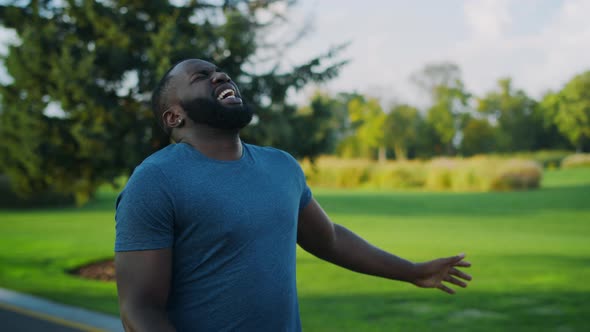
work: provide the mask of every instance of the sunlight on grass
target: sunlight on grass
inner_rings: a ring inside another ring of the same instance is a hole
[[[585,330],[590,309],[586,303],[590,295],[590,285],[579,281],[590,279],[590,247],[587,240],[590,234],[590,169],[569,169],[546,172],[543,181],[544,188],[534,191],[502,193],[445,193],[314,190],[315,195],[334,221],[341,223],[380,247],[413,260],[422,260],[465,252],[474,266],[469,272],[476,278],[467,290],[460,290],[456,296],[448,296],[436,290],[417,289],[411,285],[355,274],[325,263],[298,249],[298,286],[304,331],[424,331],[429,330],[472,331],[476,325],[478,331],[516,330],[522,331],[559,330]],[[41,296],[58,301],[114,314],[118,312],[115,284],[85,280],[70,275],[65,272],[84,263],[112,257],[114,237],[114,203],[116,192],[108,190],[100,192],[97,199],[81,209],[0,210],[0,286]]]

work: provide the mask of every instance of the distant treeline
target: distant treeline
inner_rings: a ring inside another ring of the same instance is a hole
[[[429,106],[421,108],[400,102],[384,109],[377,98],[356,94],[344,93],[330,95],[319,92],[313,96],[308,106],[298,110],[302,115],[310,118],[307,132],[300,133],[293,139],[303,141],[298,150],[300,156],[316,156],[322,154],[334,154],[346,158],[393,159],[400,160],[441,156],[467,156],[490,153],[509,153],[523,151],[556,150],[585,151],[590,150],[590,71],[575,76],[559,91],[549,92],[540,100],[533,99],[522,90],[515,88],[509,78],[500,79],[496,88],[481,96],[471,94],[461,81],[459,68],[451,63],[430,64],[412,76],[412,80],[429,97]]]

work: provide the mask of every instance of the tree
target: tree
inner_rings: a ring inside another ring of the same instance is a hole
[[[288,123],[296,114],[296,108],[285,103],[288,89],[299,89],[309,82],[325,81],[335,76],[345,61],[334,60],[341,47],[335,47],[297,66],[285,66],[279,60],[263,59],[270,69],[265,72],[253,72],[259,50],[277,47],[271,44],[263,44],[260,39],[284,20],[284,13],[276,11],[277,4],[288,4],[293,1],[226,1],[213,3],[196,1],[175,2],[163,1],[43,1],[35,0],[28,3],[17,2],[0,6],[0,24],[17,32],[20,42],[11,46],[3,60],[13,81],[0,88],[2,111],[0,115],[0,168],[11,177],[16,190],[25,194],[52,188],[65,192],[76,192],[78,202],[86,201],[100,184],[113,181],[119,175],[127,173],[147,155],[169,143],[167,137],[155,126],[149,106],[150,93],[167,68],[181,59],[200,58],[212,61],[225,70],[238,83],[245,98],[256,106],[259,124],[245,131],[243,137],[252,143],[288,146],[293,133]],[[48,111],[48,106],[59,109],[57,113]],[[262,23],[260,16],[271,17]],[[293,46],[288,40],[283,47]]]
[[[373,158],[375,157],[375,151],[377,151],[377,158],[381,161],[385,160],[384,122],[386,117],[377,99],[373,98],[365,98],[361,96],[357,96],[348,103],[348,112],[352,130],[352,135],[346,138],[343,142],[347,147],[340,147],[340,150],[352,149],[352,155]]]
[[[298,116],[291,121],[291,126],[297,134],[297,139],[290,140],[292,144],[288,149],[295,157],[307,157],[313,162],[315,158],[322,154],[329,154],[334,152],[337,144],[345,134],[348,114],[347,115],[346,101],[341,97],[334,98],[326,94],[317,91],[312,98],[309,105],[298,110]]]
[[[385,134],[385,141],[387,146],[394,149],[397,160],[406,160],[409,147],[414,144],[418,136],[419,127],[422,120],[419,113],[418,109],[409,105],[401,104],[393,107],[387,115],[384,126]]]
[[[412,74],[410,78],[411,82],[428,95],[433,103],[435,102],[439,87],[458,88],[457,84],[461,81],[461,71],[457,64],[450,62],[439,62],[437,63],[430,63],[426,65],[420,70]]]
[[[427,111],[426,119],[428,124],[444,147],[445,154],[452,154],[454,150],[453,142],[460,132],[461,118],[462,114],[466,112],[471,95],[466,90],[461,78],[461,73],[460,69],[456,64],[449,62],[436,63],[428,64],[419,71],[413,74],[410,79],[415,84],[430,97],[431,104]]]
[[[543,124],[540,118],[535,114],[536,102],[527,96],[525,92],[521,90],[515,90],[512,86],[512,82],[510,78],[503,78],[498,81],[498,90],[487,93],[484,97],[478,100],[478,111],[490,117],[493,121],[497,123],[498,129],[497,148],[501,151],[520,151],[531,150],[535,147],[537,134],[543,131]]]
[[[460,150],[463,155],[468,156],[474,155],[480,153],[489,153],[495,151],[496,141],[496,128],[494,128],[486,118],[481,119],[470,116],[466,119],[466,123],[463,129],[463,135]]]
[[[568,138],[578,151],[582,150],[584,143],[590,139],[590,70],[575,77],[567,83],[563,89],[557,93],[550,93],[543,99],[543,104],[559,130],[562,134]]]
[[[442,85],[437,88],[434,95],[435,101],[433,106],[429,108],[427,115],[427,121],[434,131],[443,145],[446,154],[453,154],[454,150],[453,142],[461,130],[462,119],[462,115],[465,114],[470,96],[465,90],[462,81],[457,81],[454,86],[446,86]]]

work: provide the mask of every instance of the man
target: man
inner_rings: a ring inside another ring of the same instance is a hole
[[[156,152],[137,167],[117,201],[115,259],[121,316],[126,331],[300,331],[300,324],[295,276],[296,244],[319,258],[357,272],[411,283],[419,287],[437,288],[448,293],[455,293],[443,281],[462,287],[472,278],[456,268],[469,266],[462,255],[420,263],[413,263],[376,248],[342,226],[332,223],[310,192],[300,167],[289,154],[276,149],[245,144],[240,140],[239,131],[252,120],[252,112],[242,100],[238,88],[230,78],[213,64],[192,58],[179,63],[166,73],[152,96],[154,112],[162,127],[176,143]]]

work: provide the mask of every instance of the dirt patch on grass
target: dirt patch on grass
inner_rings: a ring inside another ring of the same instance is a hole
[[[70,271],[71,274],[84,278],[103,281],[115,281],[115,272],[114,261],[111,259],[103,261],[95,262],[75,269]]]

